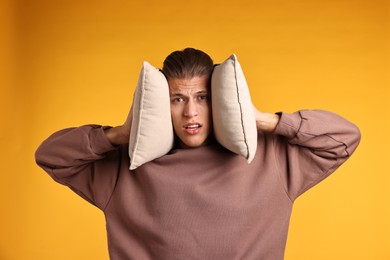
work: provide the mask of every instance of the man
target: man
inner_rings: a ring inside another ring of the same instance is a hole
[[[164,62],[162,71],[168,79],[170,95],[172,121],[177,142],[171,152],[130,172],[127,148],[132,118],[131,112],[122,126],[112,127],[89,125],[61,130],[44,141],[36,152],[36,162],[57,181],[68,186],[81,196],[102,210],[106,218],[110,259],[119,259],[283,259],[289,221],[293,203],[298,196],[328,176],[352,154],[360,140],[360,132],[353,124],[330,112],[302,110],[292,114],[283,113],[273,114],[263,113],[255,109],[258,137],[257,152],[251,164],[247,164],[246,160],[222,147],[213,138],[210,94],[210,79],[213,69],[213,63],[209,56],[201,51],[190,48],[170,54]]]

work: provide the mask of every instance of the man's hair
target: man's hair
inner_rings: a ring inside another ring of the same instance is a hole
[[[172,52],[164,61],[162,71],[166,78],[190,79],[196,76],[202,76],[206,75],[209,77],[211,76],[213,69],[213,61],[208,54],[200,50],[192,48],[185,48],[187,49]]]

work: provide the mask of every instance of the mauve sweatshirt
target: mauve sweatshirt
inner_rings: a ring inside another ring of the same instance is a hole
[[[294,199],[335,171],[355,150],[360,140],[360,132],[356,126],[336,114],[318,110],[302,110],[292,114],[282,113],[276,129],[272,134],[259,133],[257,152],[252,163],[248,165],[244,158],[234,154],[216,143],[193,149],[174,149],[164,156],[130,171],[127,145],[114,147],[105,136],[103,126],[89,125],[61,130],[52,135],[40,145],[36,153],[36,161],[55,181],[68,186],[79,195],[102,210],[105,216],[110,259],[117,260],[133,259],[184,260],[231,260],[246,259],[279,260],[283,259],[290,217]]]

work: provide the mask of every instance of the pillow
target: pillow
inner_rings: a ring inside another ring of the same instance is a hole
[[[134,94],[133,107],[133,116],[129,141],[130,171],[147,162],[151,161],[166,154],[172,149],[174,140],[174,133],[171,119],[169,91],[168,83],[163,73],[148,63],[144,61],[139,77],[137,86]]]
[[[220,144],[231,151],[245,157],[250,164],[256,152],[257,146],[257,131],[254,111],[245,77],[236,56],[234,54],[222,63],[222,64],[215,66],[211,82],[212,111],[215,137]]]

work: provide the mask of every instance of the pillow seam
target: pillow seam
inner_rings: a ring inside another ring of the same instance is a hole
[[[235,58],[233,61],[233,63],[234,71],[236,87],[236,93],[238,98],[237,98],[239,106],[240,112],[240,119],[243,133],[244,141],[246,147],[247,155],[246,153],[246,158],[247,160],[250,156],[249,152],[249,148],[247,140],[246,133],[245,129],[246,129],[243,118],[242,104],[241,103],[238,82],[237,74],[237,70],[236,65],[237,67],[237,62]]]

